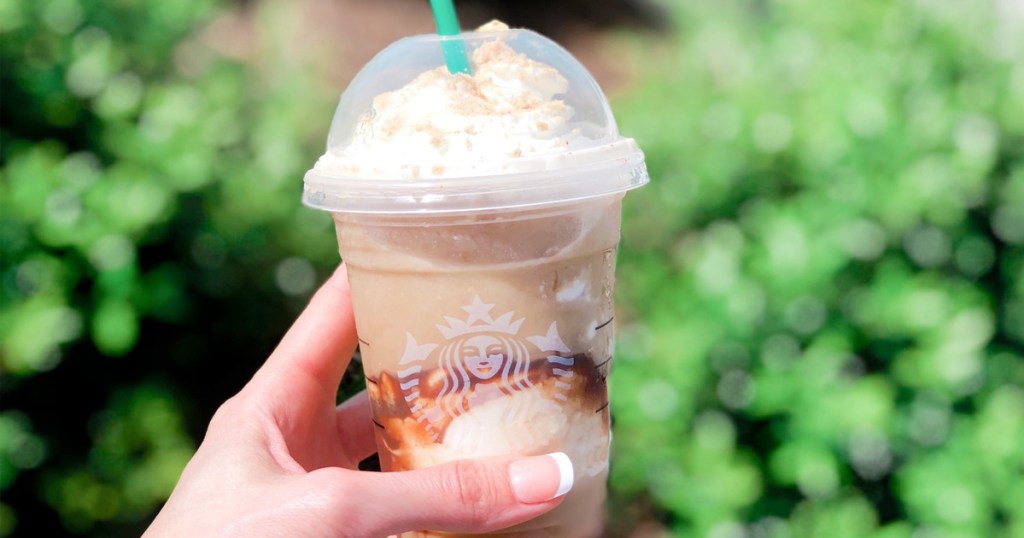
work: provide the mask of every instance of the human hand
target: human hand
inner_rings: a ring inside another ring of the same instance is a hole
[[[376,452],[369,403],[365,391],[335,407],[337,388],[355,349],[357,341],[346,270],[343,264],[316,294],[274,352],[246,386],[218,409],[198,450],[184,470],[173,493],[144,536],[231,536],[378,537],[422,528],[452,532],[488,532],[523,522],[556,507],[572,484],[572,469],[564,455],[478,461],[460,461],[421,470],[385,473],[357,471],[358,462]]]

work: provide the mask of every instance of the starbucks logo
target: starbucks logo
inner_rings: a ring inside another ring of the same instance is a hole
[[[438,439],[439,424],[468,412],[473,398],[479,393],[500,391],[503,395],[513,395],[519,391],[530,390],[534,385],[530,378],[530,365],[533,358],[545,357],[551,365],[552,374],[565,380],[556,380],[552,398],[566,401],[574,360],[559,334],[556,321],[551,323],[545,335],[520,337],[518,333],[525,318],[516,319],[513,310],[494,318],[491,313],[495,306],[484,302],[478,295],[471,302],[461,308],[468,314],[465,318],[444,315],[445,324],[436,325],[443,343],[420,343],[408,332],[405,352],[399,361],[398,380],[403,397],[411,406],[410,411],[431,435]],[[430,399],[421,398],[421,383],[429,383],[437,396]],[[437,369],[432,368],[425,379],[424,364],[437,364]],[[515,416],[505,416],[506,420],[514,420]],[[509,412],[513,415],[517,412],[513,407]]]

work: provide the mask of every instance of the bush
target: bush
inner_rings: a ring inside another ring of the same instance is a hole
[[[317,283],[338,260],[329,217],[299,207],[301,172],[316,156],[327,126],[321,117],[336,97],[319,96],[310,91],[310,78],[277,58],[280,85],[269,89],[257,70],[210,52],[191,32],[217,14],[218,2],[203,0],[103,3],[57,0],[49,2],[0,2],[3,113],[0,230],[3,265],[3,301],[0,307],[4,410],[0,416],[1,536],[17,530],[53,536],[68,532],[135,536],[170,492],[217,405],[238,389],[267,355]]]
[[[654,182],[630,197],[620,267],[622,320],[612,392],[616,431],[612,486],[623,532],[651,514],[627,509],[638,503],[675,534],[690,536],[958,536],[1017,536],[1024,533],[1024,481],[1020,480],[1024,446],[1024,121],[1024,15],[1010,16],[983,2],[860,3],[846,6],[793,0],[774,2],[685,3],[676,11],[679,34],[669,45],[624,38],[643,78],[616,107],[623,131],[636,136],[647,151]]]

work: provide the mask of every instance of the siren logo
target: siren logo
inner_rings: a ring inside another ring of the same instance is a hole
[[[438,423],[468,412],[470,402],[482,392],[500,391],[503,396],[512,396],[518,392],[532,389],[534,385],[529,378],[531,357],[546,356],[553,374],[565,380],[556,380],[553,398],[564,401],[569,397],[565,391],[571,387],[566,381],[573,376],[574,359],[567,355],[571,352],[559,335],[556,321],[551,323],[546,335],[519,337],[518,333],[525,318],[516,319],[513,310],[494,318],[490,313],[496,305],[484,303],[477,294],[471,303],[461,308],[469,315],[464,319],[444,315],[446,323],[435,325],[446,343],[420,343],[408,332],[405,351],[399,362],[398,379],[402,393],[413,415],[434,438],[438,441]],[[443,375],[437,397],[429,400],[421,397],[420,383],[424,376],[424,364],[435,364],[439,367],[430,371],[431,376]],[[518,411],[513,403],[503,419],[514,420]]]

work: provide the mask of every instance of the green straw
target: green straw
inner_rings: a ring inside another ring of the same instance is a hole
[[[437,26],[437,31],[440,36],[457,36],[461,31],[454,5],[452,0],[430,0],[431,6]],[[463,73],[470,75],[471,71],[463,42],[459,40],[442,40],[442,49],[449,72],[453,74]]]

